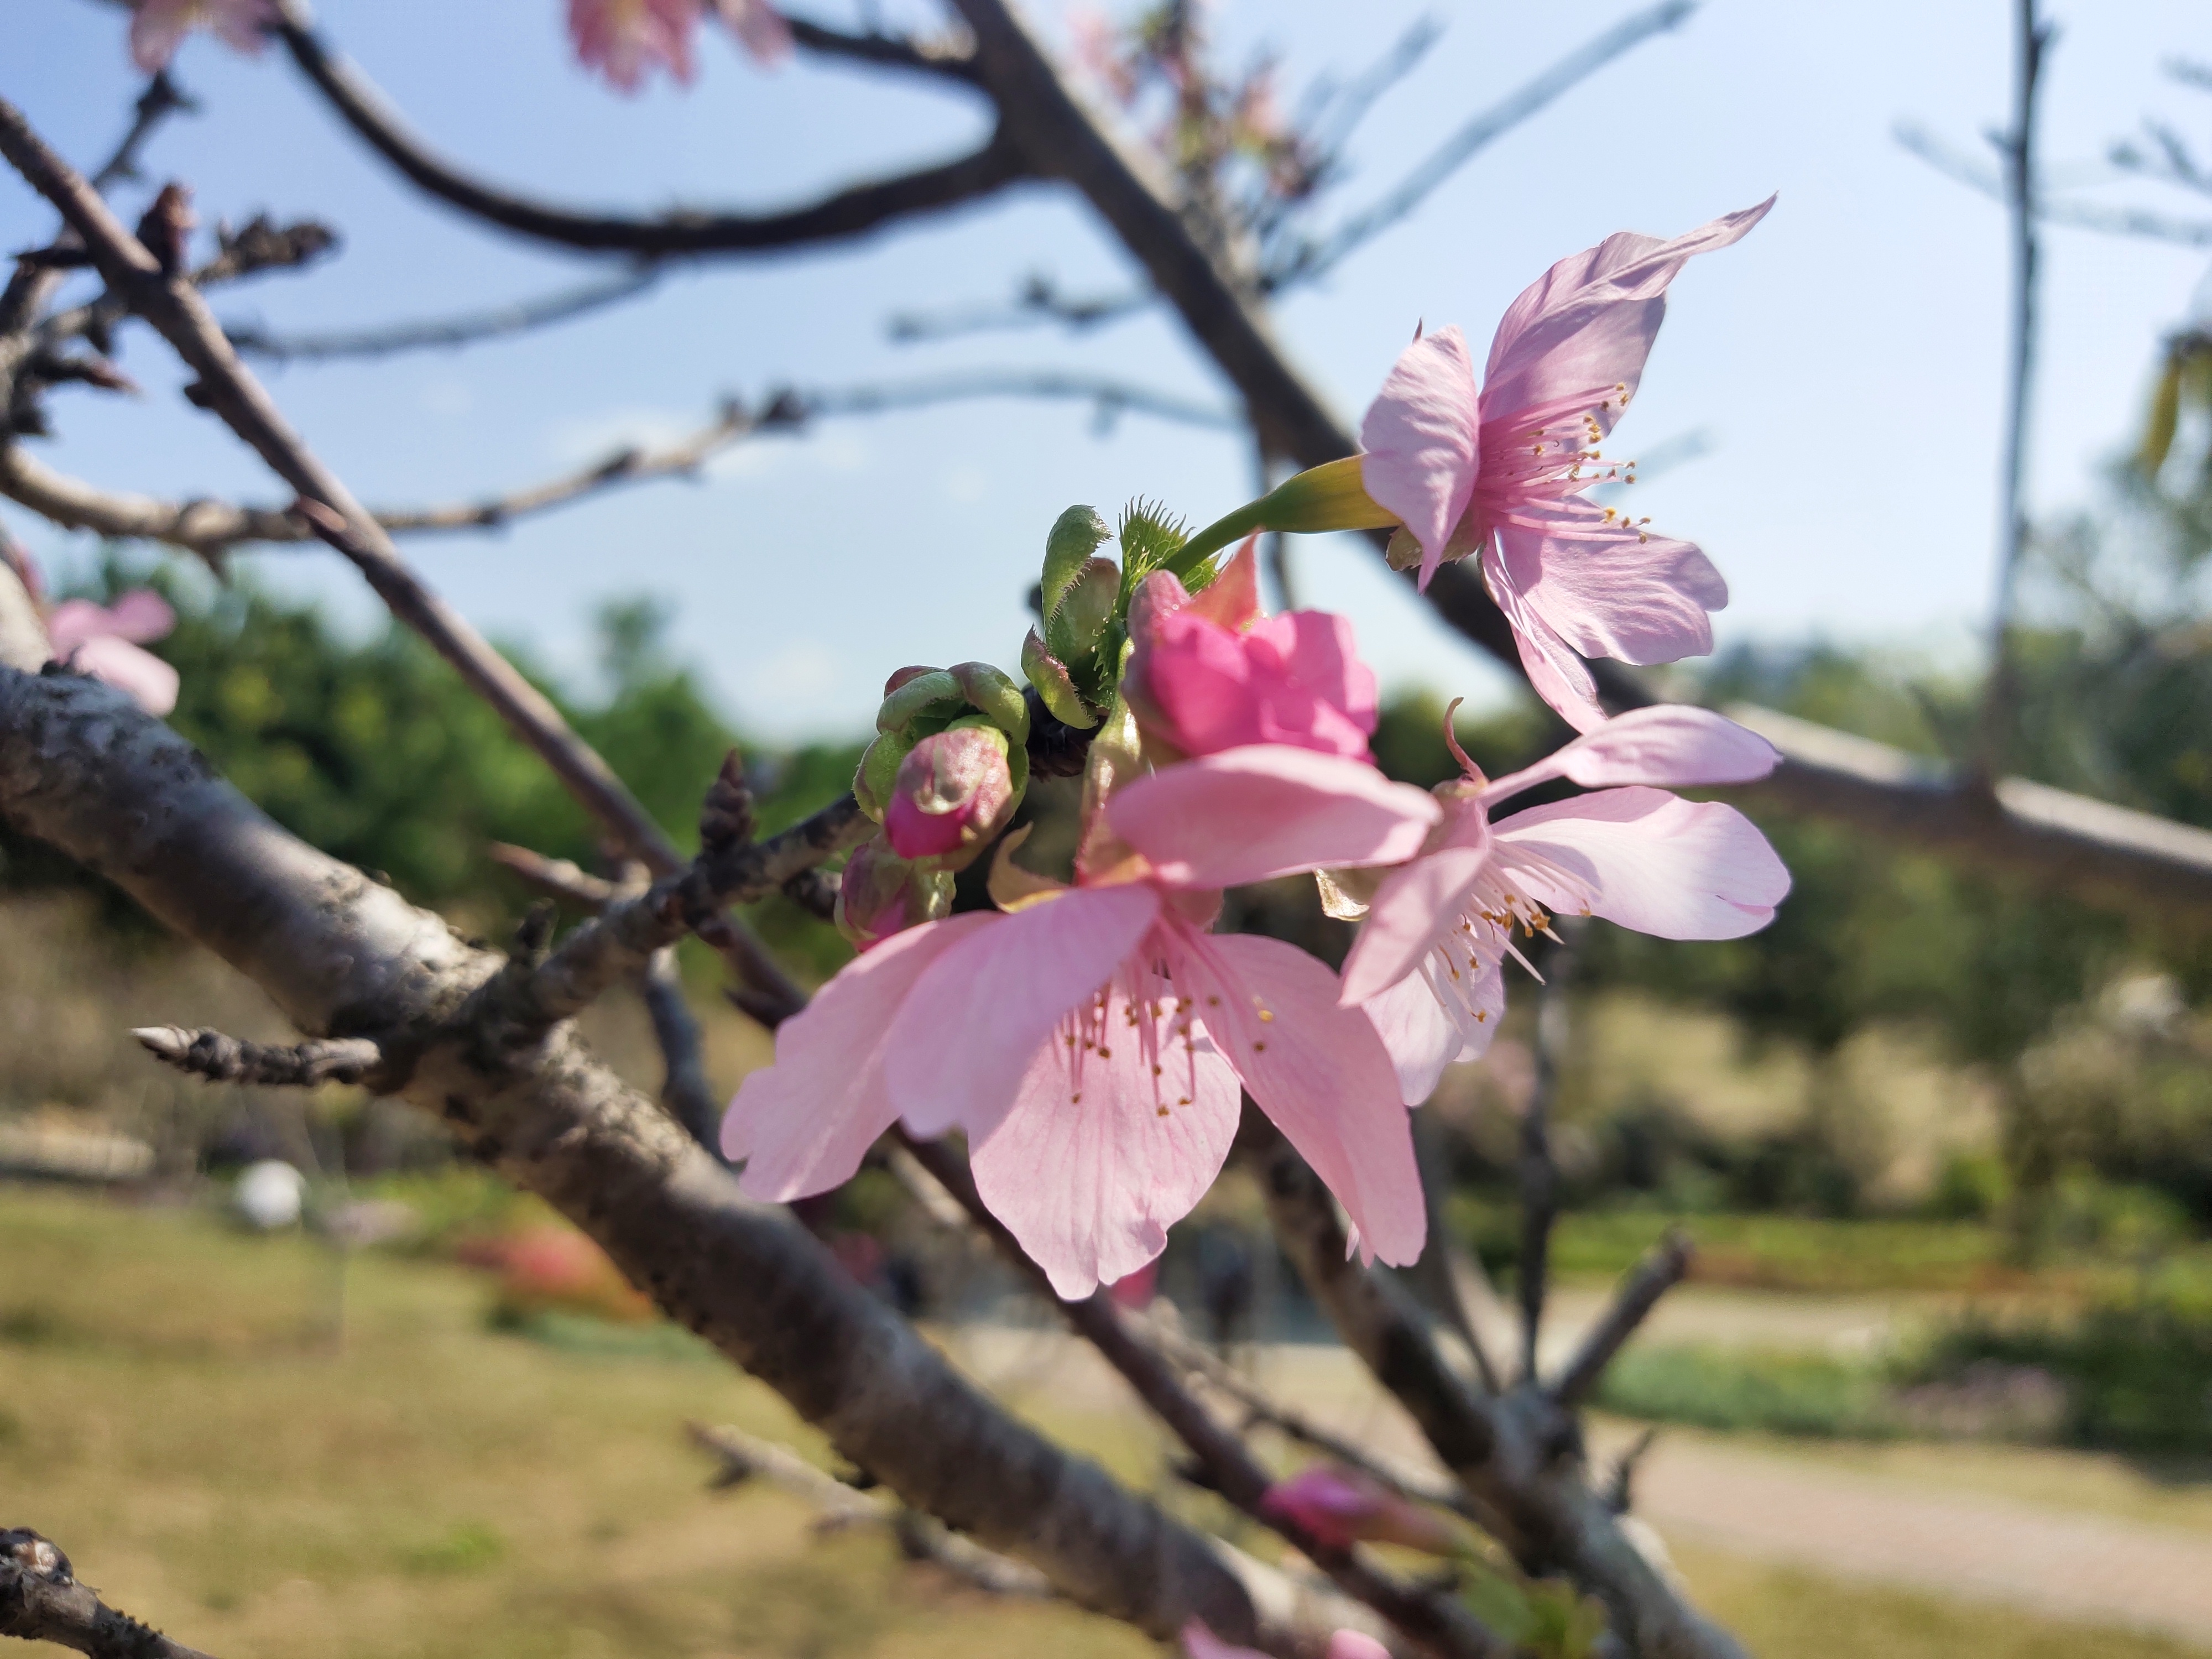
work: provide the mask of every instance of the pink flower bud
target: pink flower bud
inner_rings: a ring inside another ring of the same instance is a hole
[[[981,846],[997,834],[1012,811],[1015,799],[1006,735],[991,726],[969,725],[922,738],[901,764],[884,820],[891,847],[904,859],[939,858]]]
[[[1267,617],[1259,609],[1253,550],[1249,541],[1212,585],[1193,599],[1172,574],[1156,571],[1139,586],[1131,607],[1128,627],[1134,647],[1125,683],[1146,737],[1192,758],[1255,744],[1274,743],[1365,760],[1377,716],[1376,682],[1371,671],[1357,657],[1350,623],[1334,613],[1299,611]]]
[[[840,882],[836,918],[841,931],[856,947],[864,951],[907,928],[943,917],[950,909],[953,879],[949,872],[922,869],[897,855],[879,834],[851,854]]]
[[[1343,1549],[1359,1540],[1388,1541],[1442,1556],[1456,1553],[1461,1542],[1450,1525],[1427,1509],[1395,1493],[1364,1474],[1329,1463],[1316,1463],[1269,1488],[1260,1504],[1264,1513],[1298,1524],[1321,1541]]]

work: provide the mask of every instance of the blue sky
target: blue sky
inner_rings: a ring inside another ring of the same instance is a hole
[[[1972,148],[2008,106],[2003,0],[1865,0],[1849,8],[1711,0],[1684,28],[1642,47],[1481,155],[1404,227],[1279,309],[1281,338],[1344,412],[1355,417],[1419,319],[1486,339],[1506,302],[1553,261],[1623,227],[1668,234],[1778,190],[1778,210],[1745,241],[1686,270],[1636,407],[1613,447],[1631,455],[1701,432],[1709,453],[1639,486],[1641,513],[1706,546],[1733,584],[1722,639],[1887,641],[1927,651],[1966,650],[1991,591],[2005,245],[2000,212],[1899,149],[1892,126],[1915,118]],[[597,602],[647,591],[676,605],[676,641],[749,728],[781,738],[850,730],[866,720],[887,670],[911,660],[1015,659],[1044,529],[1063,506],[1150,495],[1202,521],[1249,495],[1250,459],[1238,439],[1129,417],[1100,439],[1086,410],[1008,402],[840,422],[735,450],[698,482],[624,492],[487,536],[410,543],[427,576],[488,630],[583,672]],[[992,204],[847,250],[695,266],[641,302],[526,339],[374,362],[268,372],[293,419],[368,501],[401,506],[521,485],[626,441],[672,435],[707,418],[724,392],[889,380],[963,367],[1084,366],[1209,399],[1223,388],[1170,317],[1150,314],[1076,339],[1041,332],[899,347],[883,327],[893,310],[996,298],[1037,269],[1078,289],[1123,281],[1126,258],[1067,192],[1030,186]],[[583,204],[769,205],[971,143],[985,118],[961,95],[803,62],[763,74],[714,37],[694,87],[617,97],[568,63],[556,0],[324,0],[325,27],[436,143],[484,175]],[[221,314],[298,329],[398,320],[549,291],[605,268],[482,229],[422,199],[366,155],[274,51],[252,62],[195,39],[178,69],[205,112],[164,130],[151,171],[193,183],[204,219],[318,214],[345,233],[343,254],[307,276],[276,276],[220,295]],[[1233,52],[1279,49],[1290,88],[1371,58],[1424,11],[1449,26],[1426,64],[1361,130],[1343,206],[1376,192],[1454,125],[1630,8],[1218,0],[1216,27]],[[2205,255],[2064,229],[2051,232],[2031,495],[2043,511],[2082,502],[2139,419],[2157,336],[2191,313]],[[2045,143],[2055,161],[2094,164],[2111,139],[2155,112],[2212,140],[2212,100],[2160,75],[2168,56],[2212,58],[2212,20],[2185,0],[2058,5]],[[122,350],[143,400],[60,393],[52,463],[116,488],[276,498],[258,462],[176,396],[181,379],[159,343],[137,331]],[[78,161],[106,153],[134,90],[117,11],[86,0],[9,0],[0,89]],[[1484,696],[1500,682],[1353,544],[1319,540],[1299,548],[1306,600],[1349,611],[1383,679]],[[255,568],[366,623],[373,602],[330,554],[254,553]],[[52,219],[12,175],[0,180],[0,248],[45,241]],[[91,551],[0,504],[8,525],[56,565]],[[921,0],[890,0],[890,16],[927,16]]]

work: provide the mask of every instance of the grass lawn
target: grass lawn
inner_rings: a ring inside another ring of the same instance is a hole
[[[306,1240],[246,1238],[198,1212],[130,1209],[49,1192],[0,1188],[0,1524],[33,1526],[55,1538],[116,1604],[225,1659],[286,1656],[777,1656],[779,1659],[997,1659],[1148,1654],[1150,1645],[1127,1630],[1064,1607],[996,1602],[902,1564],[880,1537],[813,1535],[804,1507],[772,1492],[706,1492],[704,1462],[681,1437],[685,1419],[728,1421],[819,1451],[775,1398],[702,1352],[621,1358],[549,1346],[486,1328],[487,1283],[439,1261],[371,1255],[350,1269],[343,1344],[335,1340],[332,1258]],[[2142,1659],[2182,1651],[2152,1639],[2079,1632],[1700,1555],[1683,1563],[1705,1601],[1770,1659],[2030,1659],[2087,1653]],[[1097,1416],[1050,1424],[1149,1486],[1160,1466],[1157,1440],[1137,1424]]]

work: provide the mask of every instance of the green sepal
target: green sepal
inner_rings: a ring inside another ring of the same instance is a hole
[[[882,701],[876,720],[878,731],[886,733],[904,729],[925,714],[942,719],[951,717],[968,704],[961,684],[951,671],[933,670],[908,680]]]
[[[994,665],[981,661],[957,664],[949,672],[959,684],[969,706],[981,712],[1018,747],[1027,740],[1030,720],[1028,703],[1017,683]]]
[[[1023,670],[1048,710],[1064,723],[1077,729],[1089,730],[1097,723],[1097,717],[1076,689],[1066,666],[1050,653],[1035,629],[1030,630],[1024,640],[1021,657]]]
[[[857,767],[853,788],[855,799],[866,817],[881,824],[889,797],[894,787],[899,767],[918,740],[914,735],[901,732],[884,732],[870,744]]]
[[[1041,581],[1043,615],[1052,617],[1062,595],[1098,547],[1109,538],[1111,531],[1094,507],[1078,505],[1063,511],[1048,533]]]
[[[1111,559],[1095,557],[1087,560],[1065,590],[1057,606],[1048,613],[1044,633],[1048,648],[1063,663],[1072,667],[1089,657],[1114,613],[1120,594],[1122,572]]]

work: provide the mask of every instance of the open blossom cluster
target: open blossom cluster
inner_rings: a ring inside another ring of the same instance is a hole
[[[1481,389],[1455,328],[1420,337],[1394,369],[1364,424],[1365,491],[1417,544],[1424,579],[1444,560],[1472,556],[1514,626],[1535,686],[1579,734],[1536,765],[1492,781],[1463,758],[1463,775],[1431,793],[1387,779],[1371,761],[1376,684],[1340,616],[1261,611],[1250,541],[1194,596],[1167,569],[1145,575],[1127,605],[1127,669],[1094,743],[1072,883],[1032,874],[1000,842],[987,910],[877,909],[861,953],[778,1032],[775,1064],[748,1077],[726,1115],[723,1142],[753,1195],[783,1201],[841,1185],[894,1124],[921,1138],[963,1132],[980,1195],[1067,1297],[1141,1269],[1219,1174],[1249,1096],[1337,1194],[1364,1256],[1409,1263],[1427,1233],[1407,1116],[1451,1061],[1480,1055],[1504,1010],[1506,963],[1557,917],[1595,917],[1670,939],[1732,939],[1767,923],[1790,879],[1760,833],[1735,809],[1672,792],[1764,776],[1778,758],[1764,740],[1705,709],[1662,706],[1606,717],[1577,653],[1655,661],[1711,647],[1706,614],[1726,593],[1703,554],[1581,498],[1606,471],[1595,451],[1638,380],[1673,277],[1691,254],[1741,236],[1764,206],[1670,241],[1622,234],[1556,266],[1516,301],[1498,330]],[[917,744],[901,769],[866,880],[996,835],[1010,815],[1004,733],[975,714]],[[1364,918],[1340,974],[1283,941],[1212,931],[1228,888],[1311,872],[1334,915]],[[1542,785],[1553,798],[1515,811],[1508,803]]]

